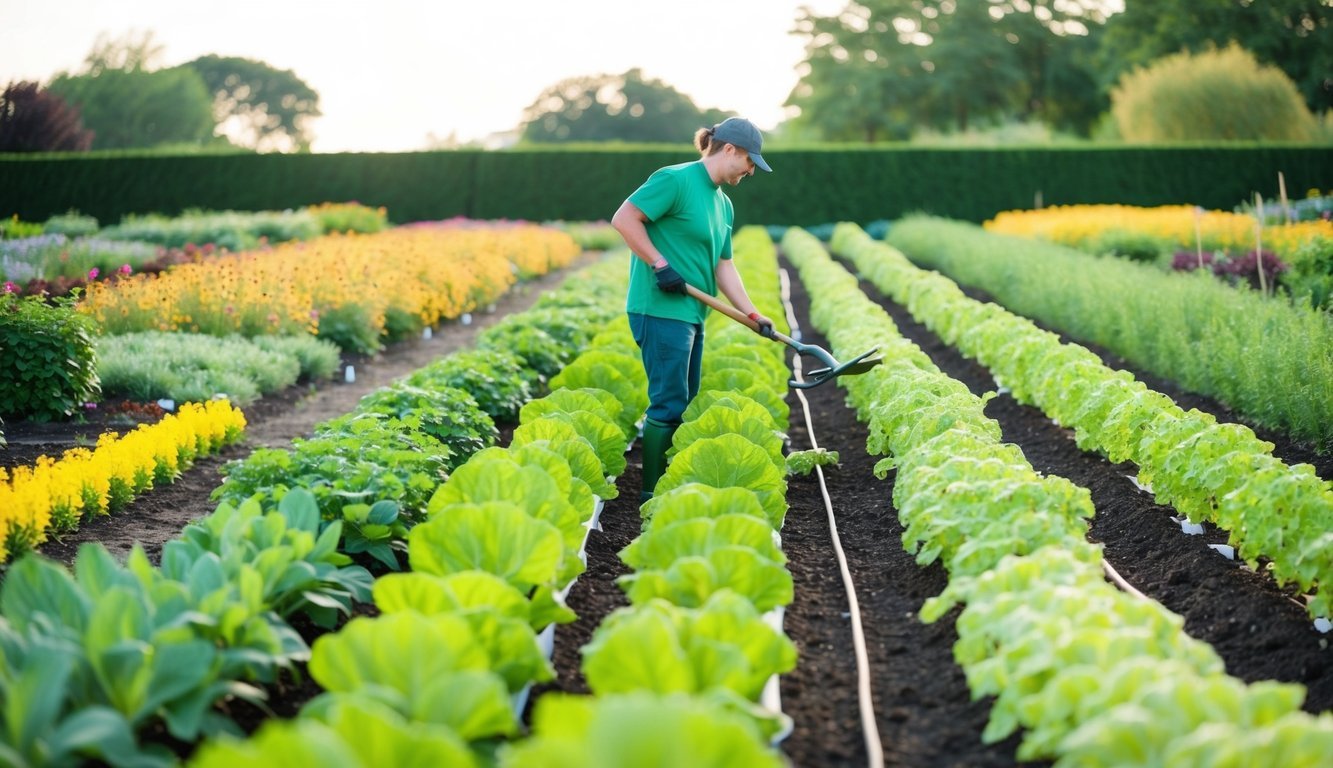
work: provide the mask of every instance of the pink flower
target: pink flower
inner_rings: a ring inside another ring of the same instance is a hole
[[[97,278],[101,271],[95,267],[89,271],[88,275],[88,279],[93,280]]]
[[[15,294],[19,292],[19,286],[11,281],[5,281],[3,285],[3,291],[6,293],[13,293]]]
[[[121,266],[117,271],[122,275],[129,276],[132,272],[132,267],[127,263]]]

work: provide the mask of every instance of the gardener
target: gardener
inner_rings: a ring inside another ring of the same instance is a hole
[[[693,137],[702,159],[661,168],[628,197],[613,216],[612,224],[632,250],[627,308],[632,335],[641,350],[650,401],[643,428],[643,482],[640,502],[650,499],[666,464],[666,452],[690,400],[697,394],[700,382],[705,316],[709,308],[686,294],[686,282],[714,297],[719,289],[736,308],[750,316],[764,336],[772,334],[772,321],[756,310],[732,261],[733,204],[720,185],[735,186],[758,169],[772,171],[761,155],[762,134],[748,119],[732,117],[710,128],[700,128]]]

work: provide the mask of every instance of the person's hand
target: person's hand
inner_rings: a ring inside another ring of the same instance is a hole
[[[669,293],[687,294],[686,285],[685,281],[669,264],[666,264],[654,270],[658,288],[663,291]]]
[[[767,338],[773,338],[774,328],[772,320],[757,312],[753,312],[748,315],[750,320],[756,323],[756,332]]]

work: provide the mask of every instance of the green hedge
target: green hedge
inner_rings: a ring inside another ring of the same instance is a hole
[[[364,154],[164,155],[101,153],[78,155],[0,155],[0,217],[38,221],[73,208],[111,223],[127,213],[159,212],[170,215],[189,209],[271,210],[329,201],[352,201],[386,207],[394,223],[454,217],[589,220],[608,219],[622,200],[656,167],[697,157],[689,146],[650,146]],[[1155,148],[970,149],[845,146],[810,149],[773,149],[765,153],[776,173],[748,180],[732,192],[739,224],[809,225],[835,221],[875,221],[918,211],[978,223],[1003,210],[1032,208],[1039,192],[1044,205],[1091,203],[1150,205],[1191,203],[1225,211],[1258,193],[1276,196],[1278,171],[1284,172],[1288,192],[1299,198],[1309,189],[1333,188],[1333,146],[1234,145]]]

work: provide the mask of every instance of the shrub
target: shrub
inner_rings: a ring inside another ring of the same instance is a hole
[[[43,231],[48,234],[55,233],[63,234],[71,238],[95,234],[99,227],[99,222],[95,217],[83,215],[72,210],[65,214],[55,215],[47,219],[43,226]]]
[[[384,207],[372,208],[353,202],[347,203],[326,203],[307,207],[308,211],[315,216],[323,233],[339,232],[344,233],[353,231],[364,233],[370,233],[382,231],[388,227],[387,212]]]
[[[340,363],[340,351],[336,344],[307,335],[261,335],[250,338],[252,342],[261,349],[277,352],[294,358],[298,361],[300,372],[300,380],[307,381],[327,380],[333,376]]]
[[[1225,49],[1192,54],[1185,52],[1159,59],[1124,76],[1111,92],[1112,112],[1122,137],[1129,142],[1203,141],[1208,140],[1315,141],[1319,127],[1292,80],[1278,68],[1259,64],[1253,54],[1233,44]]]
[[[52,305],[34,297],[21,298],[11,293],[0,293],[0,358],[6,362],[0,369],[0,415],[42,421],[71,417],[86,403],[98,400],[101,393],[93,338],[96,328],[94,320],[74,311],[73,300],[58,300]]]
[[[1150,263],[1155,262],[1166,253],[1171,251],[1173,244],[1170,240],[1139,231],[1116,229],[1107,229],[1089,243],[1085,249],[1097,254],[1107,254],[1135,261]]]

